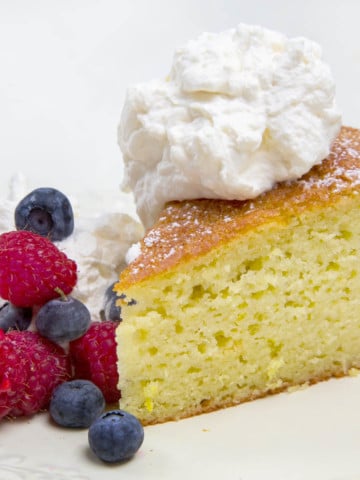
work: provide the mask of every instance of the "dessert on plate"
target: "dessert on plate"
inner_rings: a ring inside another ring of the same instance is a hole
[[[330,377],[348,374],[351,367],[360,367],[360,322],[358,312],[360,281],[358,250],[360,233],[360,131],[343,127],[328,158],[299,180],[282,184],[253,200],[233,201],[204,199],[173,202],[166,206],[159,220],[147,233],[141,244],[141,253],[122,275],[117,289],[135,302],[122,306],[123,321],[117,329],[120,387],[122,394],[121,405],[147,423],[176,419],[232,405],[283,390],[290,386],[316,382]]]
[[[138,248],[138,255],[121,274],[116,288],[122,309],[122,322],[117,329],[118,357],[122,408],[136,415],[145,425],[177,419],[236,404],[295,386],[346,374],[360,366],[360,321],[356,312],[360,290],[358,252],[360,229],[360,130],[341,127],[341,118],[335,103],[333,79],[317,45],[303,38],[289,39],[280,34],[257,27],[240,25],[235,29],[219,34],[204,34],[176,52],[169,78],[130,88],[119,127],[119,139],[125,162],[125,186],[133,190],[140,218],[148,229]]]

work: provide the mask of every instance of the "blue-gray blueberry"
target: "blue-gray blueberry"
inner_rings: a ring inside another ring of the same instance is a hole
[[[89,327],[91,322],[91,316],[89,311],[85,304],[78,300],[70,296],[61,296],[61,297],[51,300],[42,306],[37,313],[35,319],[35,324],[38,331],[41,335],[57,343],[68,342],[79,338],[85,334]]]
[[[31,322],[32,318],[32,308],[27,308],[17,307],[6,301],[0,308],[0,329],[6,332],[13,329],[16,330],[27,330]]]
[[[138,451],[144,440],[144,430],[141,424],[137,418],[128,412],[121,410],[112,410],[103,414],[97,419],[93,423],[90,427],[88,433],[89,444],[91,449],[99,459],[105,462],[114,463],[129,460]]]
[[[100,389],[94,384],[87,380],[73,380],[60,384],[54,391],[50,403],[49,409],[50,415],[55,422],[60,425],[65,427],[80,428],[88,428],[103,412],[105,408],[105,402],[104,397]]]
[[[70,201],[63,193],[56,189],[52,188],[37,188],[24,197],[19,203],[15,210],[15,224],[17,230],[28,230],[48,238],[53,241],[60,241],[72,234],[74,227],[74,217],[72,207]]]
[[[118,295],[113,289],[116,282],[114,282],[105,290],[105,297],[103,313],[103,320],[108,320],[117,322],[121,322],[121,307],[116,305],[116,303],[119,299]]]

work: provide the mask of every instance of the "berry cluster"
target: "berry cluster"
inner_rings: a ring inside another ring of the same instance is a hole
[[[53,242],[70,236],[74,227],[72,209],[67,197],[54,188],[35,189],[20,202],[15,211],[15,223],[17,230],[0,235],[0,297],[7,301],[0,308],[0,417],[30,415],[49,407],[51,416],[56,423],[68,427],[90,427],[96,420],[96,426],[89,430],[89,444],[99,458],[112,462],[127,459],[135,453],[143,441],[143,430],[136,418],[119,410],[114,411],[115,421],[109,422],[110,414],[103,414],[106,403],[117,402],[120,397],[116,360],[115,330],[120,321],[120,309],[115,305],[116,299],[111,287],[106,291],[102,322],[91,322],[90,312],[84,304],[70,295],[77,281],[77,264],[62,252]],[[124,443],[122,431],[133,431],[131,439]],[[108,442],[109,435],[119,439],[109,451]],[[117,424],[121,425],[119,434],[110,430]]]

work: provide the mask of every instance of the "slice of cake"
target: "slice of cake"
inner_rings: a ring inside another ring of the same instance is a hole
[[[235,201],[201,199],[168,203],[159,220],[147,233],[141,244],[141,253],[121,275],[117,290],[121,297],[123,321],[117,329],[118,357],[122,408],[138,416],[145,425],[189,416],[236,404],[281,391],[290,386],[316,382],[335,376],[346,375],[352,367],[360,367],[360,266],[358,250],[360,243],[360,131],[343,127],[328,157],[299,180],[282,183],[253,200]]]

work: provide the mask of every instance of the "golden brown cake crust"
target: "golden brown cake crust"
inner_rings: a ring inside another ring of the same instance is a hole
[[[299,180],[281,183],[269,191],[252,200],[242,201],[230,201],[205,199],[171,202],[167,205],[158,221],[147,233],[141,243],[141,255],[122,273],[117,289],[119,291],[153,276],[164,272],[181,263],[185,263],[188,259],[203,255],[213,248],[227,242],[241,234],[272,221],[286,223],[290,212],[295,215],[301,212],[338,201],[340,196],[345,196],[360,192],[360,130],[344,126],[332,146],[330,155],[319,165],[315,166]]]
[[[309,387],[318,383],[330,380],[343,378],[350,374],[350,370],[358,371],[358,366],[351,366],[346,372],[342,371],[341,368],[331,374],[321,376],[317,376],[308,380],[308,381],[302,384],[293,383],[284,384],[280,387],[268,391],[250,395],[240,401],[235,401],[229,400],[228,402],[219,404],[202,405],[200,409],[183,412],[181,415],[158,418],[152,421],[142,420],[143,426],[146,426],[164,423],[171,421],[177,421],[197,415],[211,413],[218,410],[231,407],[234,407],[238,405],[281,393],[286,392],[290,393],[297,390]]]

